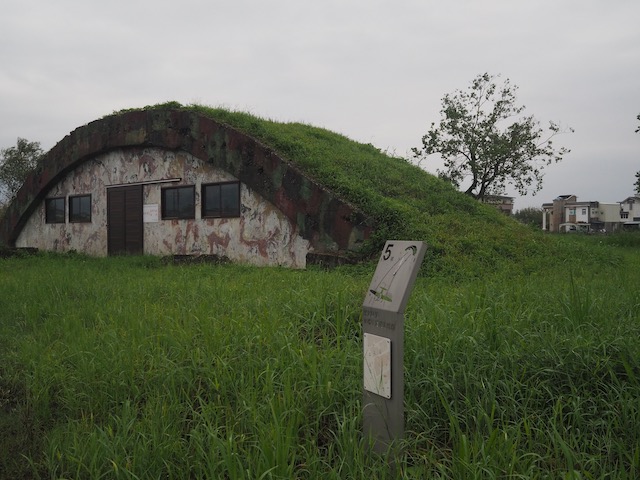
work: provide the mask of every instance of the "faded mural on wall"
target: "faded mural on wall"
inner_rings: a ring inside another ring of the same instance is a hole
[[[274,206],[244,184],[240,186],[240,216],[231,218],[201,218],[201,184],[238,180],[227,172],[214,167],[186,152],[161,150],[156,148],[132,148],[111,151],[84,162],[68,174],[49,191],[47,198],[65,197],[67,207],[67,216],[64,223],[45,223],[45,202],[38,206],[27,222],[16,241],[17,247],[35,247],[43,250],[64,251],[74,250],[96,256],[106,256],[108,251],[107,238],[107,188],[143,183],[143,204],[148,213],[143,226],[143,250],[146,255],[193,255],[202,254],[226,257],[233,261],[258,265],[279,265],[304,269],[306,262],[306,255],[310,250],[309,242],[300,236],[296,227]],[[195,218],[163,220],[159,212],[156,217],[152,213],[161,211],[161,188],[183,185],[195,185]],[[68,196],[91,194],[91,223],[69,223],[68,218]]]

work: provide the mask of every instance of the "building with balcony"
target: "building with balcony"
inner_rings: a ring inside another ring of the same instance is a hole
[[[614,232],[621,228],[623,223],[622,212],[622,202],[610,203],[595,201],[579,201],[575,195],[560,195],[551,202],[542,205],[543,213],[543,230],[550,232]]]

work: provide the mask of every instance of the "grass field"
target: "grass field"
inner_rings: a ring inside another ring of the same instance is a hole
[[[640,253],[633,240],[631,246],[595,238],[567,236],[554,251],[566,252],[562,256],[495,271],[485,277],[433,276],[427,268],[418,281],[405,314],[405,385],[406,436],[395,472],[368,451],[361,433],[362,360],[361,305],[373,271],[373,265],[304,271],[224,265],[173,266],[151,257],[94,259],[78,255],[42,255],[0,260],[0,470],[4,478],[285,478],[499,478],[634,479],[640,476]]]

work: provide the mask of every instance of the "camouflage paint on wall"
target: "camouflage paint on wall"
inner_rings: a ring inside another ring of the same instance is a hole
[[[146,182],[143,186],[143,205],[161,206],[161,189],[168,186],[195,185],[195,218],[164,220],[143,223],[144,254],[161,255],[188,255],[203,254],[224,256],[234,261],[259,265],[279,265],[297,268],[305,268],[307,253],[311,250],[310,243],[300,236],[296,226],[272,204],[241,182],[241,211],[240,218],[201,218],[201,184],[238,180],[232,175],[201,160],[186,152],[137,147],[110,151],[84,162],[69,173],[48,192],[47,198],[66,197],[66,222],[57,224],[45,222],[45,202],[41,202],[27,221],[16,241],[17,247],[35,247],[43,250],[64,251],[74,250],[97,256],[107,256],[107,190],[109,186]],[[72,223],[68,222],[69,196],[91,194],[91,223]],[[173,183],[149,183],[173,178],[182,179]]]

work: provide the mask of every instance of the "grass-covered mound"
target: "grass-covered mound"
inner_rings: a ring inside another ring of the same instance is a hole
[[[526,272],[553,253],[555,243],[500,213],[495,209],[457,191],[454,187],[401,158],[391,157],[369,144],[361,144],[334,132],[300,123],[283,123],[259,118],[250,114],[196,105],[186,106],[173,102],[145,108],[182,108],[198,112],[251,136],[294,164],[306,174],[375,219],[376,229],[373,238],[366,244],[364,253],[375,257],[387,239],[425,240],[429,245],[424,272],[433,275],[450,275],[478,276],[506,267]]]

